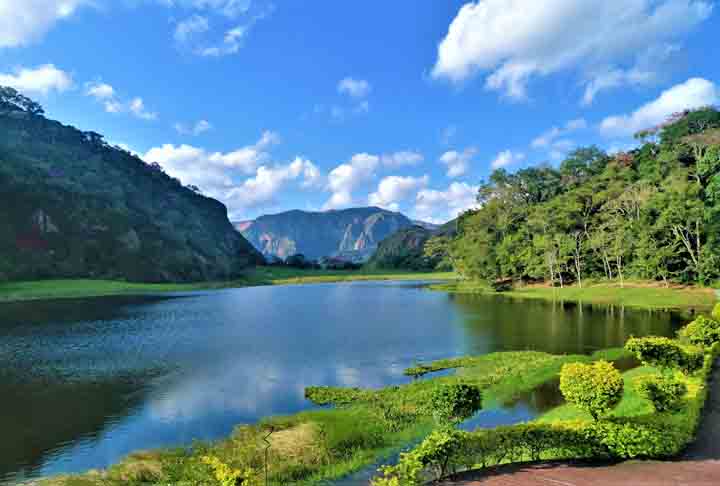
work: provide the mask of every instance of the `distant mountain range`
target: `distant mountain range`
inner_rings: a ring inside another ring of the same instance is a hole
[[[295,210],[273,215],[262,216],[254,220],[234,223],[236,228],[264,255],[284,258],[299,253],[310,259],[318,259],[324,257],[337,257],[358,262],[364,262],[372,256],[381,241],[400,230],[411,227],[418,224],[401,214],[374,207],[365,207],[321,212],[311,212]]]

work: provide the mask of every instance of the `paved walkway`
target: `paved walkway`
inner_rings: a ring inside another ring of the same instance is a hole
[[[715,369],[710,385],[710,395],[706,404],[706,411],[695,442],[688,450],[681,460],[669,462],[630,462],[604,467],[562,464],[516,465],[503,466],[489,471],[470,472],[459,475],[452,484],[456,486],[649,486],[720,486],[720,366]]]

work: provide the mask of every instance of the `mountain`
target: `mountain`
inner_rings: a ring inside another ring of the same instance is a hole
[[[377,249],[368,262],[368,267],[384,269],[434,270],[442,258],[427,258],[424,251],[426,243],[432,238],[441,236],[452,237],[456,235],[456,219],[443,225],[432,225],[430,229],[426,226],[418,225],[402,229],[391,235],[380,243]]]
[[[166,175],[157,164],[149,165],[122,149],[108,145],[98,133],[81,131],[44,117],[41,108],[30,110],[16,100],[25,98],[3,87],[0,91],[0,193],[4,202],[0,217],[0,280],[59,278],[102,278],[154,282],[176,282],[226,279],[239,276],[244,268],[263,261],[262,257],[228,221],[226,208],[222,203],[199,194],[196,189],[183,187],[179,181]]]
[[[285,258],[294,254],[300,253],[311,259],[333,256],[355,261],[365,261],[372,255],[380,241],[399,230],[413,225],[412,221],[400,213],[392,212],[375,207],[368,207],[320,212],[310,212],[295,210],[273,215],[262,216],[255,220],[235,223],[235,227],[264,255]]]

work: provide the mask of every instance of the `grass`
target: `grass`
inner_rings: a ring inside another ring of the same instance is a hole
[[[589,281],[581,288],[574,286],[562,288],[555,288],[547,286],[531,286],[517,288],[499,295],[522,299],[537,299],[553,301],[563,301],[607,305],[620,305],[628,307],[656,310],[705,309],[713,306],[717,299],[714,289],[689,286],[672,286],[667,288],[654,282],[638,281],[627,281],[622,288],[618,282]],[[498,295],[482,282],[462,281],[464,282],[439,284],[431,287],[436,290],[458,293],[480,293]]]
[[[242,279],[224,282],[208,282],[184,284],[154,284],[104,280],[74,279],[9,282],[0,283],[0,302],[51,299],[91,297],[122,295],[136,295],[193,291],[268,285],[279,285],[380,280],[452,280],[456,276],[451,273],[426,273],[395,271],[389,272],[360,270],[356,271],[305,270],[277,267],[259,267],[248,271]]]
[[[439,385],[454,383],[472,383],[486,391],[496,401],[498,396],[504,399],[532,390],[551,371],[557,373],[562,363],[573,360],[593,358],[578,356],[557,356],[539,352],[525,351],[496,353],[453,361],[453,367],[461,367],[455,375],[416,380],[404,385],[379,389],[308,388],[305,393],[319,403],[337,405],[282,417],[270,417],[257,424],[238,426],[231,437],[220,441],[196,444],[190,449],[171,449],[137,453],[104,471],[92,471],[85,474],[48,478],[32,483],[41,486],[123,486],[145,483],[174,484],[199,484],[212,473],[202,461],[203,456],[212,456],[233,468],[242,469],[250,467],[261,476],[264,448],[262,439],[272,429],[270,454],[270,479],[272,484],[300,483],[307,484],[338,478],[372,464],[429,433],[433,425],[431,411],[425,407],[430,393]],[[426,366],[441,367],[439,361]],[[441,360],[447,365],[451,360]]]

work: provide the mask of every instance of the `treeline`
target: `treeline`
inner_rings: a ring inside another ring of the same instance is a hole
[[[458,224],[459,236],[448,244],[449,258],[457,271],[465,276],[494,283],[506,281],[545,281],[561,287],[572,283],[582,286],[583,281],[590,278],[618,279],[622,284],[628,277],[670,282],[709,284],[720,277],[720,112],[712,107],[675,114],[662,125],[635,135],[643,144],[635,150],[610,156],[596,147],[582,148],[575,151],[555,169],[549,165],[527,168],[511,174],[502,169],[496,171],[481,186],[478,196],[480,209],[463,214]]]

